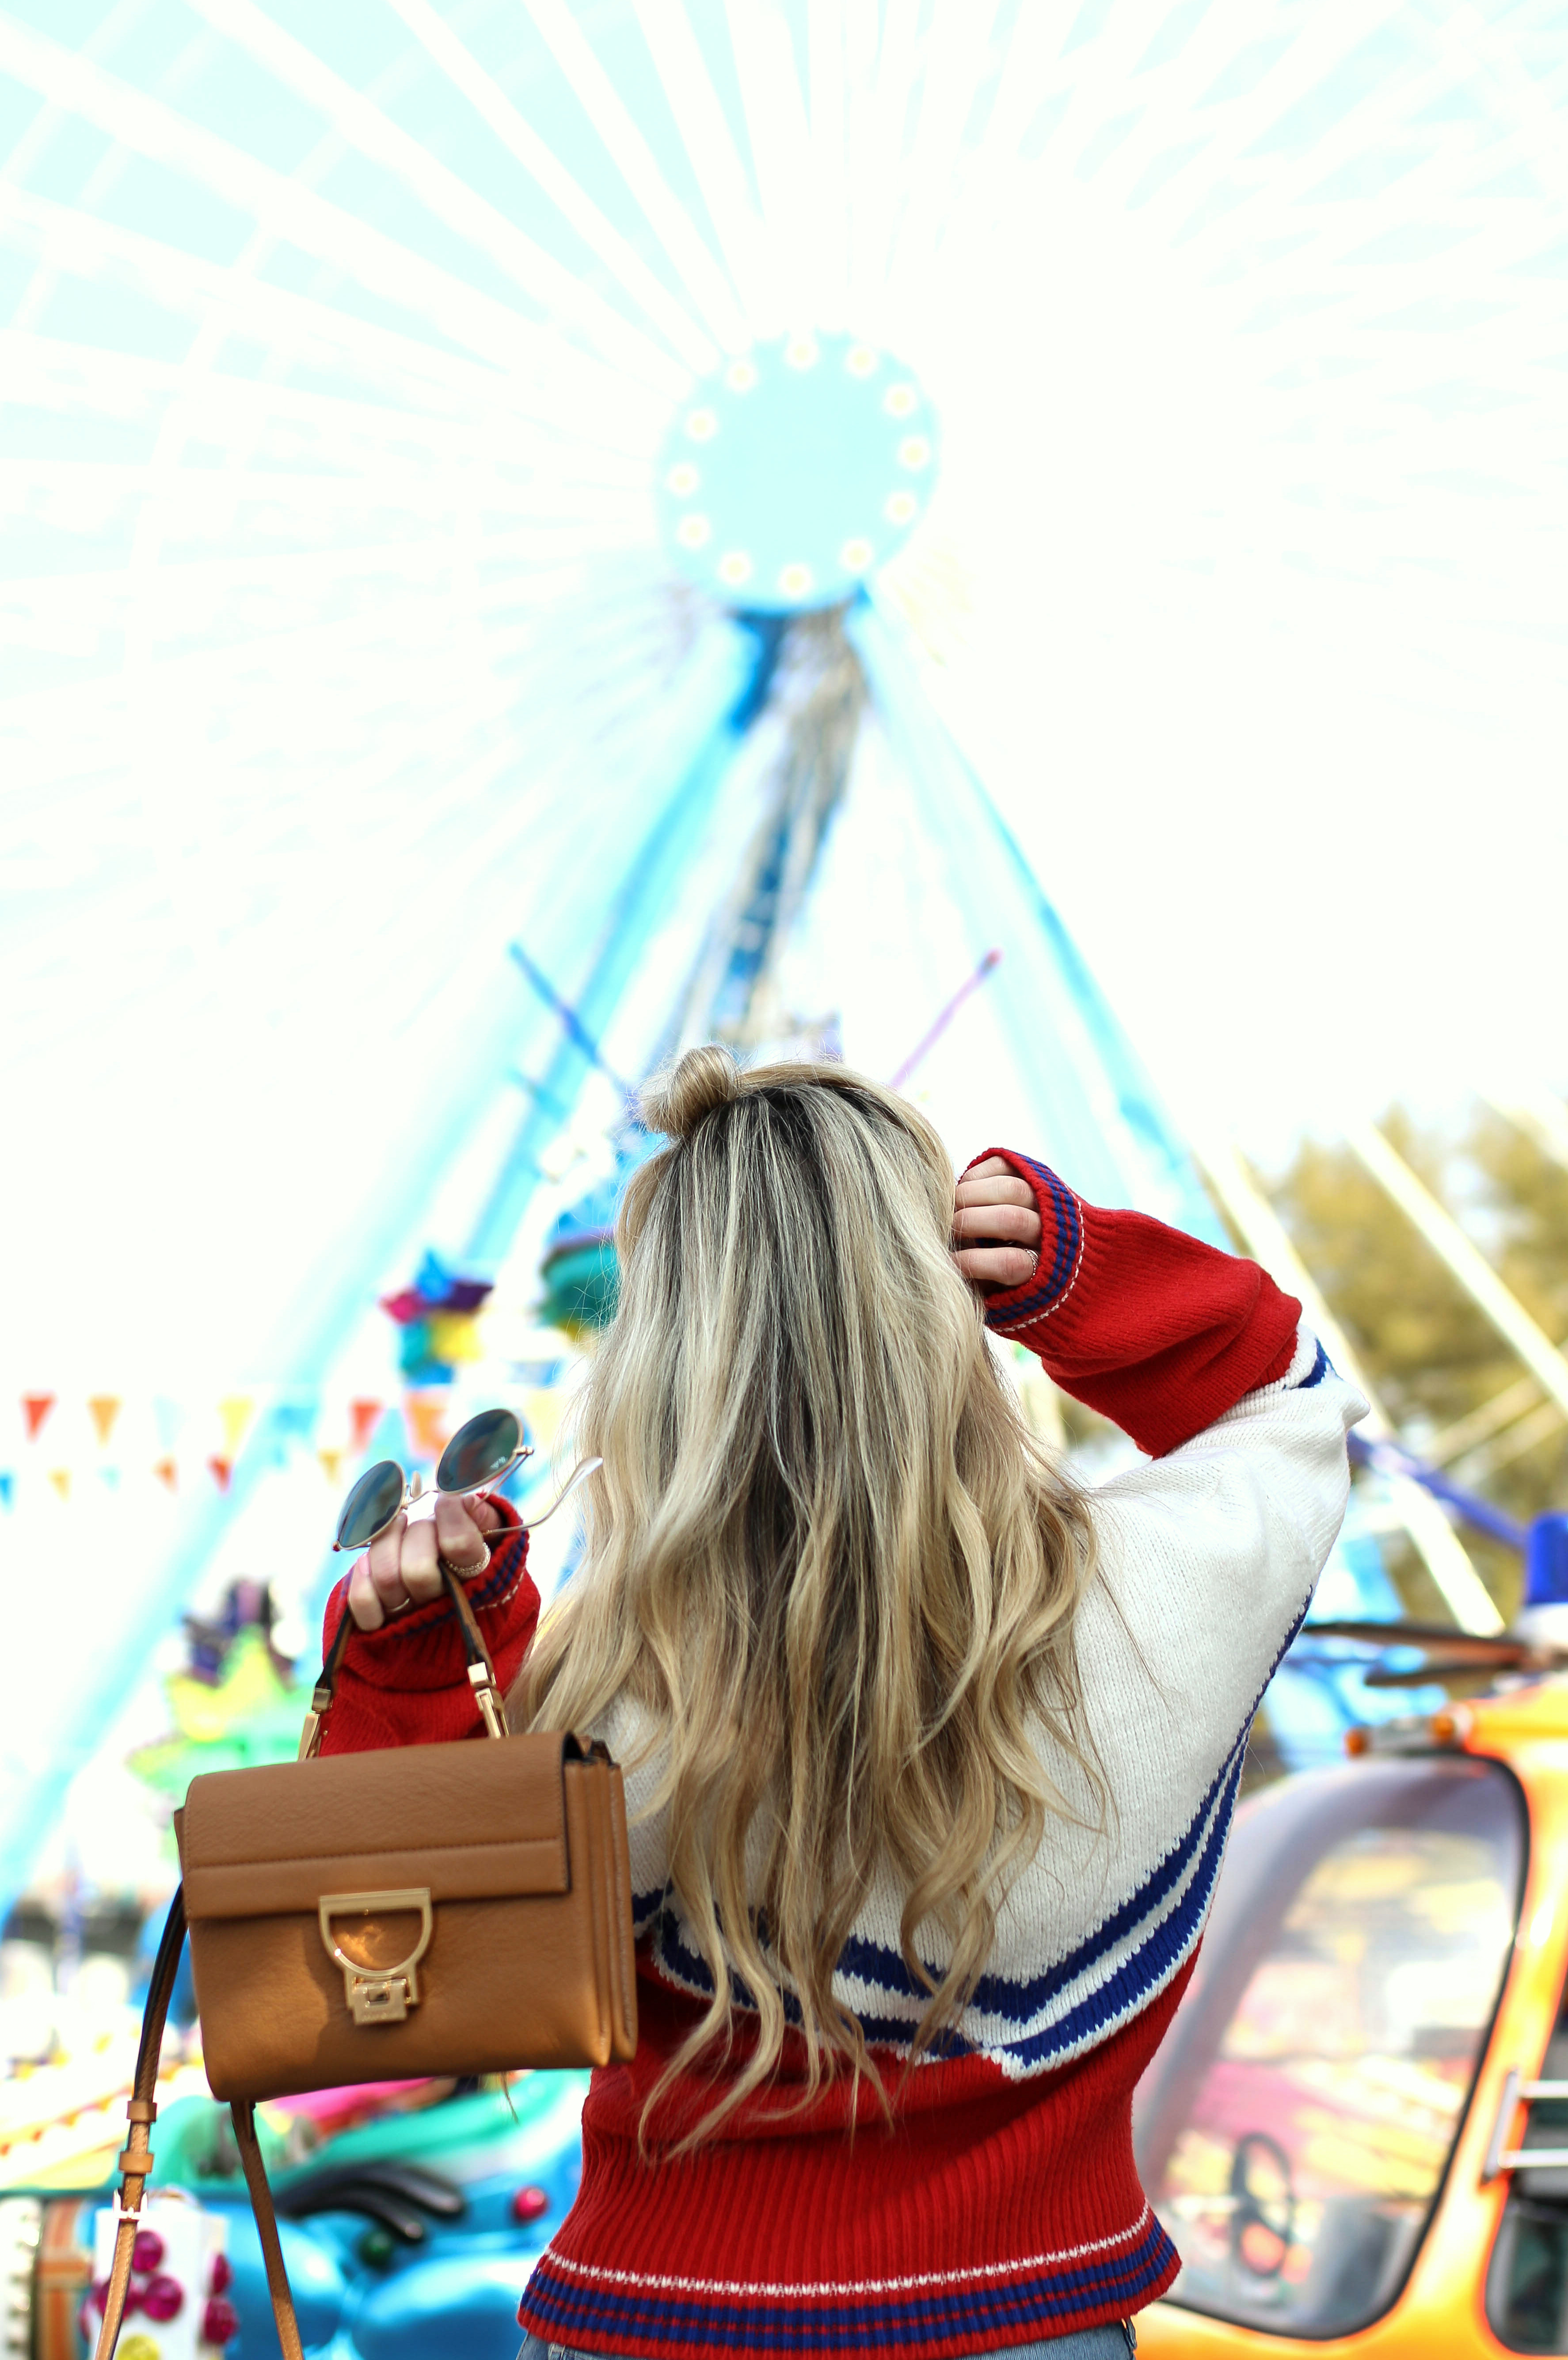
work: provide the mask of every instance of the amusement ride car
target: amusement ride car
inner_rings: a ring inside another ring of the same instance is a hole
[[[1172,2294],[1139,2320],[1139,2348],[1158,2356],[1353,2351],[1368,2358],[1568,2352],[1568,1683],[1547,1666],[1561,1663],[1568,1519],[1549,1517],[1530,1534],[1525,1608],[1513,1633],[1486,1641],[1404,1625],[1375,1635],[1411,1643],[1425,1660],[1382,1672],[1384,1686],[1493,1666],[1491,1692],[1350,1734],[1347,1761],[1268,1786],[1241,1806],[1193,1980],[1138,2096],[1134,2125],[1144,2185],[1184,2259]],[[1321,1624],[1326,1638],[1371,1639],[1367,1626]]]

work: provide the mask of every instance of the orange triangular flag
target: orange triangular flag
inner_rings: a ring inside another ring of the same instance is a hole
[[[350,1404],[352,1444],[356,1454],[364,1451],[384,1405],[379,1400],[354,1399]]]
[[[89,1396],[87,1404],[101,1445],[107,1446],[122,1404],[121,1396],[103,1395]]]
[[[317,1454],[328,1480],[335,1485],[339,1481],[342,1464],[345,1453],[342,1448],[321,1448]]]
[[[55,1404],[56,1396],[51,1393],[22,1395],[22,1400],[28,1438],[36,1438],[49,1412]]]
[[[62,1502],[68,1499],[71,1487],[71,1470],[64,1468],[49,1470],[49,1480],[56,1490]]]
[[[448,1437],[445,1429],[448,1403],[445,1392],[426,1393],[410,1393],[405,1396],[405,1415],[413,1446],[419,1454],[428,1457],[439,1457]]]
[[[215,1455],[208,1458],[207,1464],[220,1490],[227,1491],[232,1471],[232,1461],[223,1457]]]
[[[172,1491],[177,1487],[176,1461],[171,1456],[156,1461],[153,1469],[154,1474]]]

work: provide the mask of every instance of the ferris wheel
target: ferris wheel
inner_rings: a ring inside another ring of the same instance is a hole
[[[891,1075],[997,949],[920,1077],[955,1141],[1015,1121],[1086,1191],[1212,1226],[1186,1148],[1065,925],[1073,856],[1115,834],[1078,774],[1105,714],[1164,695],[1188,646],[1355,667],[1374,601],[1398,585],[1399,626],[1377,639],[1381,690],[1485,734],[1562,614],[1564,115],[1568,66],[1547,0],[1502,11],[1422,0],[1387,12],[1239,0],[615,0],[463,6],[370,0],[325,11],[272,0],[0,0],[0,480],[5,495],[5,1095],[44,1147],[13,1174],[17,1383],[92,1391],[147,1359],[294,1416],[343,1363],[388,1275],[434,1240],[457,1265],[495,1271],[514,1249],[587,1087],[630,1078],[685,1036],[831,1037],[869,1069]],[[103,1697],[277,1465],[283,1426],[261,1415],[220,1493],[169,1507],[100,1599]],[[93,1526],[118,1548],[123,1496]]]

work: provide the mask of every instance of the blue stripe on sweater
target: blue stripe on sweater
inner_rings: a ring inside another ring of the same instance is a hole
[[[853,2301],[729,2300],[664,2292],[647,2294],[588,2286],[553,2275],[549,2252],[542,2256],[524,2297],[522,2314],[535,2332],[571,2341],[605,2335],[645,2343],[715,2342],[752,2351],[803,2351],[868,2347],[878,2344],[921,2344],[1011,2327],[1066,2331],[1077,2317],[1134,2309],[1176,2259],[1175,2248],[1153,2217],[1139,2242],[1121,2254],[998,2285],[977,2285],[940,2295],[912,2290],[908,2299]]]
[[[1007,2058],[1029,2071],[1042,2071],[1074,2049],[1092,2044],[1140,2010],[1163,1986],[1196,1942],[1204,1920],[1227,1839],[1251,1724],[1269,1681],[1305,1618],[1305,1601],[1281,1644],[1234,1742],[1184,1830],[1153,1872],[1073,1951],[1037,1974],[1020,1980],[992,1972],[982,1977],[969,2005],[1021,2027],[1017,2038],[977,2043],[950,2030],[932,2046],[937,2058],[979,2053]],[[691,1949],[667,1895],[646,1895],[634,1904],[638,1927],[651,1918],[654,1961],[670,1980],[702,1996],[711,1996],[713,1983],[705,1961]],[[857,1935],[841,1951],[838,1972],[923,2007],[930,1993],[913,1975],[899,1950]],[[1055,1999],[1085,1976],[1118,1945],[1136,1937],[1141,1926],[1147,1936],[1100,1984],[1049,2026],[1024,2030]],[[908,2050],[914,2030],[907,2015],[885,2015],[856,2009],[866,2038],[879,2047]],[[787,2020],[799,2022],[799,2005],[788,1992],[782,1994]],[[736,1983],[735,2005],[753,2005],[743,1985]]]
[[[1228,1833],[1245,1752],[1244,1743],[1234,1750],[1222,1787],[1194,1825],[1204,1837],[1192,1874],[1177,1904],[1151,1927],[1145,1939],[1101,1983],[1051,2024],[1008,2039],[975,2042],[950,2029],[932,2045],[935,2057],[1000,2053],[1027,2070],[1041,2071],[1074,2049],[1092,2044],[1137,2013],[1167,1982],[1196,1941],[1206,1914]],[[1115,1934],[1104,1928],[1069,1959],[1024,1984],[996,1975],[984,1977],[970,2005],[982,2013],[1005,2016],[1020,2025],[1094,1966],[1139,1920],[1130,1903],[1114,1914]],[[839,1971],[922,2005],[929,1995],[911,1975],[901,1955],[883,1946],[855,1941],[841,1955]],[[673,1910],[659,1912],[655,1948],[659,1965],[674,1980],[710,1996],[713,1986],[706,1964],[687,1942]],[[856,2012],[866,2039],[878,2047],[908,2050],[914,2029],[908,2015],[882,2015],[862,2006]],[[799,2004],[788,1992],[782,1994],[787,2020],[799,2022]],[[737,1985],[736,2005],[749,2005],[749,1996]],[[883,1963],[868,1972],[866,1952]]]

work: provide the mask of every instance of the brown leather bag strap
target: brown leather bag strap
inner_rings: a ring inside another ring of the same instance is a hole
[[[506,1733],[503,1705],[495,1669],[461,1576],[441,1557],[437,1562],[456,1612],[468,1667],[468,1677],[487,1735],[498,1738]],[[324,1723],[332,1705],[342,1664],[354,1626],[346,1603],[312,1693],[311,1702],[302,1725],[298,1760],[312,1759],[320,1751]]]
[[[343,1611],[313,1690],[310,1707],[304,1719],[297,1759],[303,1761],[314,1757],[320,1751],[323,1723],[332,1701],[339,1672],[354,1625],[345,1599]]]
[[[95,2360],[113,2360],[122,2324],[146,2183],[154,2163],[147,2135],[158,2110],[154,2096],[169,2008],[186,1932],[182,1885],[173,1895],[147,1992],[132,2095],[125,2107],[131,2130],[119,2161],[122,2176],[115,2241]],[[271,2197],[254,2127],[254,2107],[235,2103],[231,2110],[244,2169],[257,2224],[284,2360],[303,2360],[303,2352],[286,2273]]]
[[[149,2127],[157,2114],[155,2093],[165,2022],[185,1936],[185,1918],[182,1886],[176,1890],[169,1911],[150,1981],[131,2097],[126,2107],[130,2126],[126,2146],[119,2158],[121,2179],[115,2241],[95,2360],[111,2360],[118,2337],[128,2287],[145,2186],[154,2160],[149,2143]]]
[[[305,2360],[288,2278],[268,2181],[256,2133],[253,2103],[236,2101],[231,2104],[231,2116],[258,2233],[283,2360]]]
[[[506,1734],[503,1702],[498,1688],[495,1671],[462,1577],[441,1557],[438,1563],[456,1612],[467,1659],[469,1680],[488,1736],[498,1738]]]

